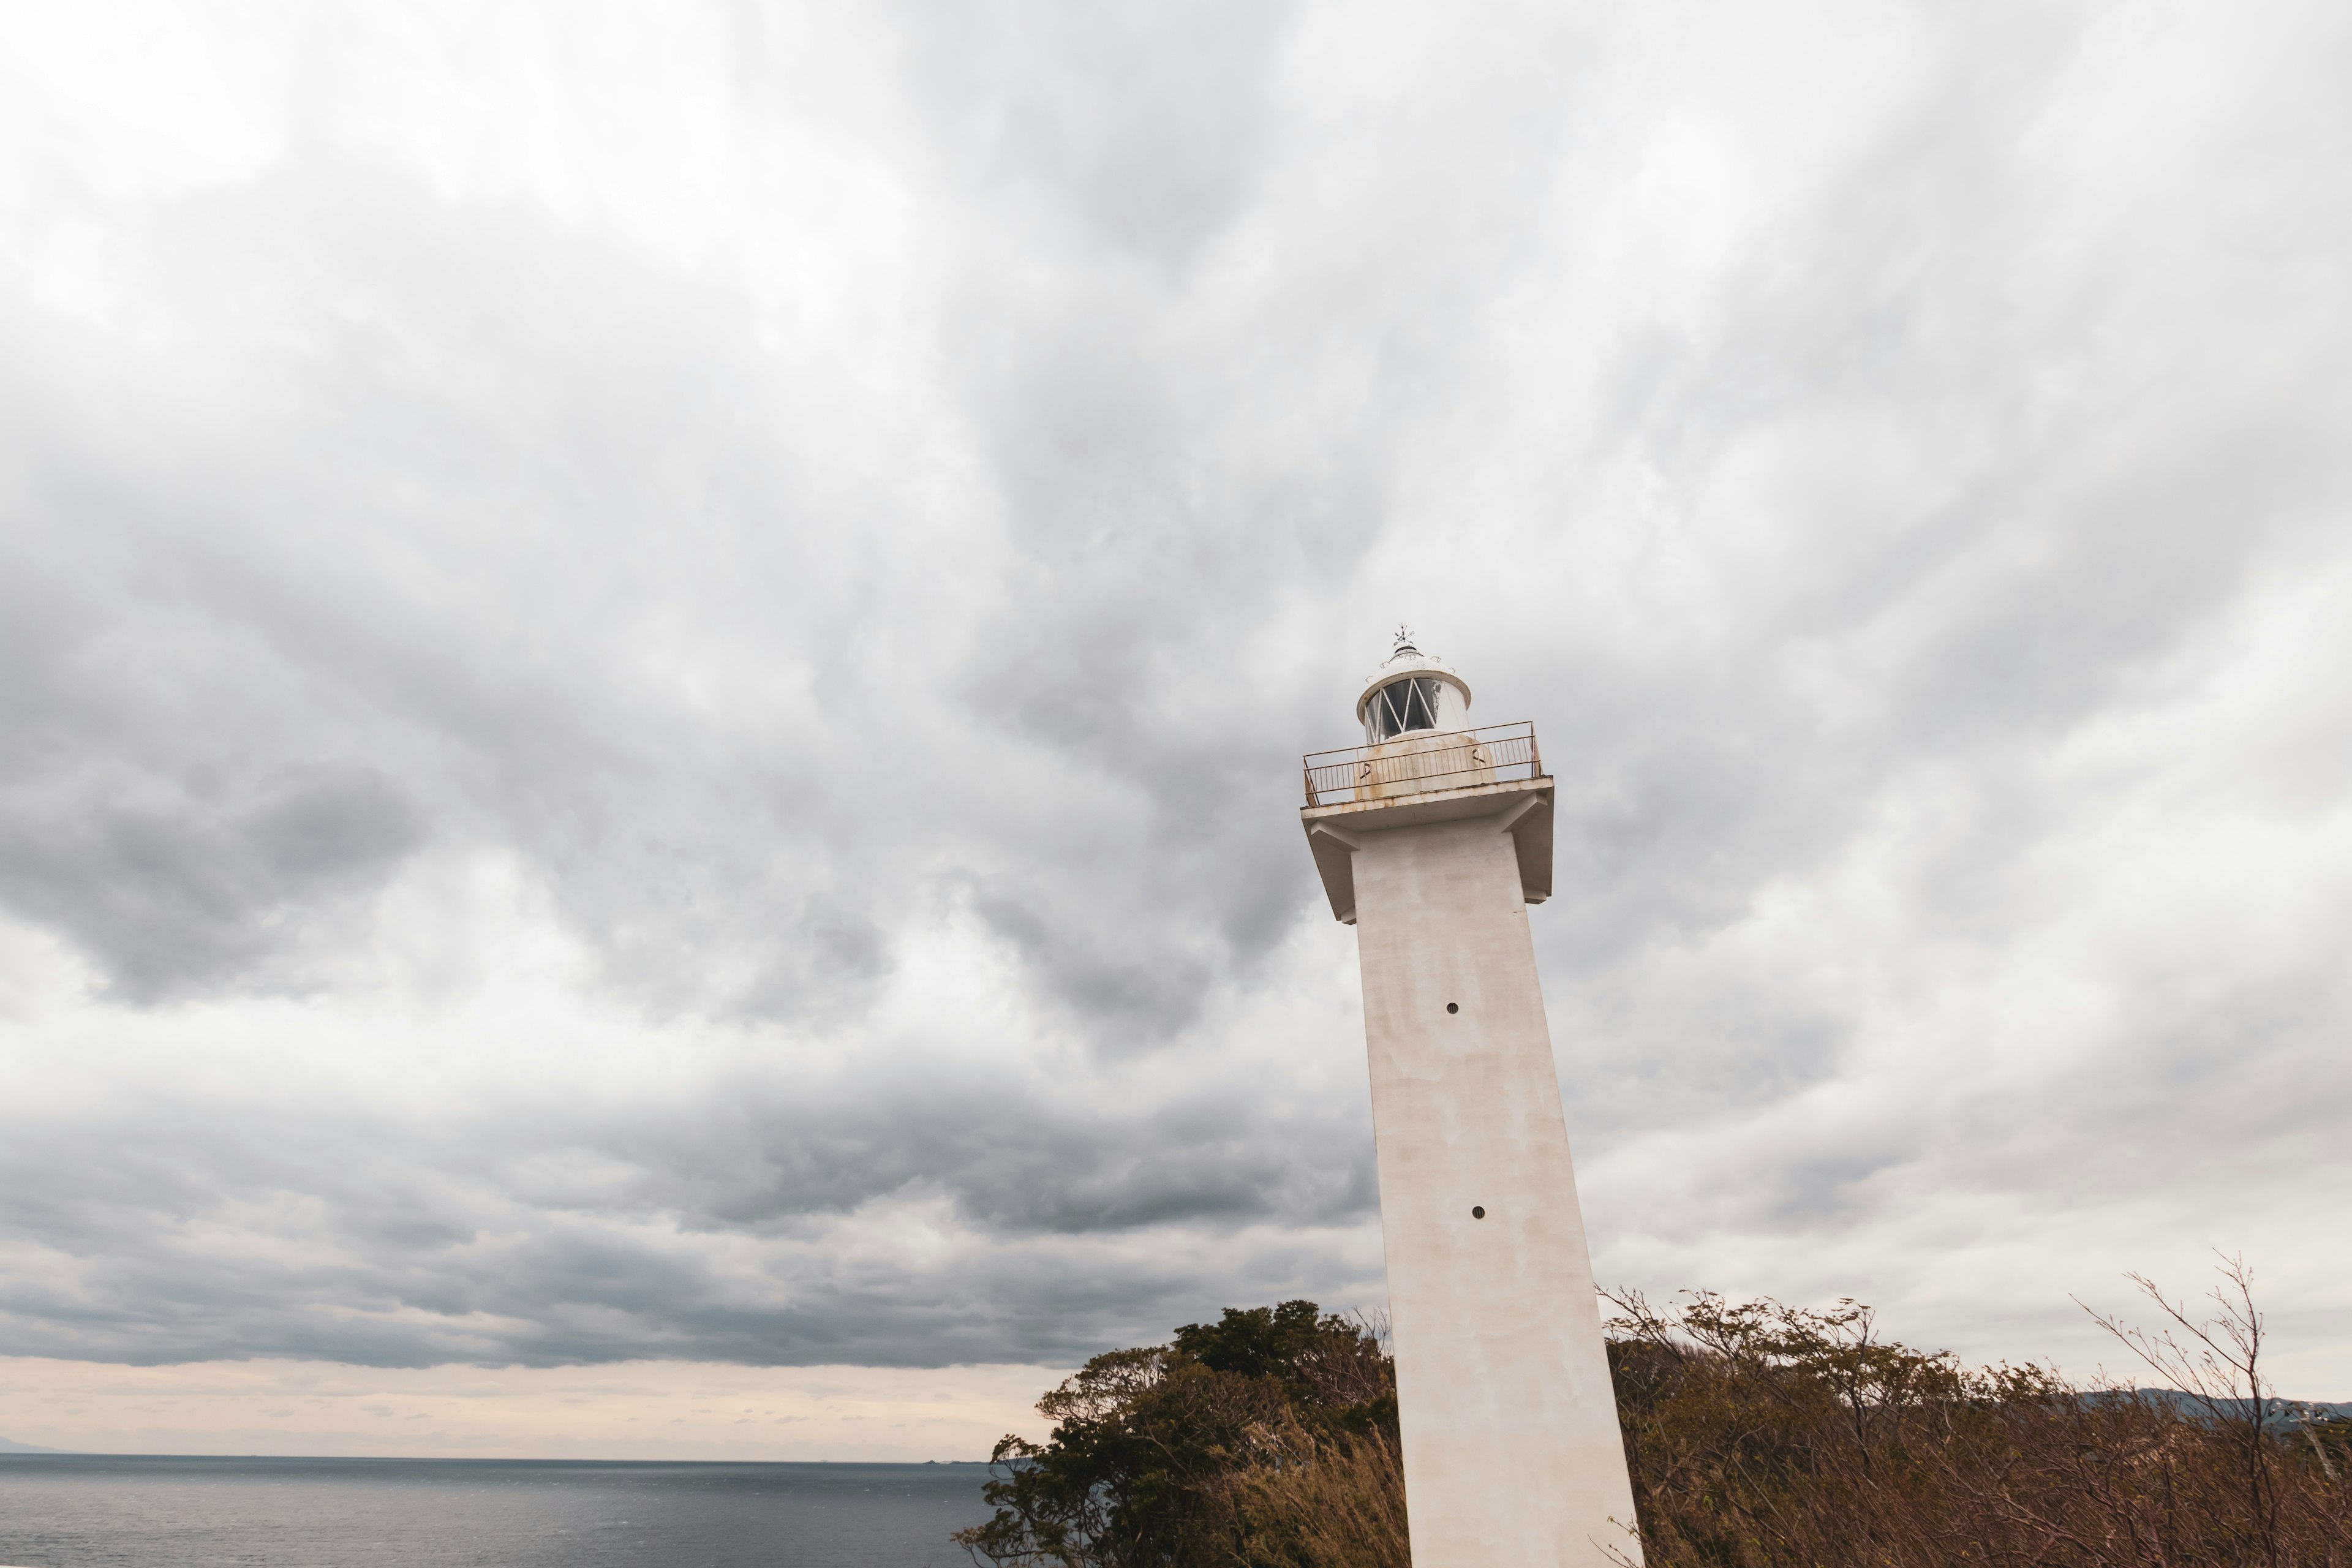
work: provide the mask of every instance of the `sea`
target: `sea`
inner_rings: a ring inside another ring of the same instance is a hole
[[[12,1568],[945,1568],[971,1561],[949,1533],[984,1520],[985,1464],[735,1463],[153,1457],[0,1453],[0,1563]]]

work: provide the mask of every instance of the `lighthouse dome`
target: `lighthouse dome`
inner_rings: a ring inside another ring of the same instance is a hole
[[[1472,693],[1465,680],[1449,665],[1419,650],[1408,631],[1400,628],[1392,652],[1365,682],[1355,707],[1358,719],[1363,724],[1368,743],[1377,743],[1416,731],[1447,731],[1466,729]]]

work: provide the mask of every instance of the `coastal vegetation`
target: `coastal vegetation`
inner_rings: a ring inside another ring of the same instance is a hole
[[[1964,1564],[2063,1565],[2066,1568],[2348,1568],[2352,1549],[2352,1426],[2278,1402],[2264,1381],[2263,1324],[2243,1268],[2228,1263],[2209,1318],[2141,1283],[2164,1324],[2152,1332],[2100,1321],[2165,1389],[2081,1384],[2041,1365],[1974,1367],[1883,1338],[1871,1310],[1849,1301],[1823,1310],[1690,1292],[1668,1308],[1630,1292],[1614,1295],[1609,1354],[1635,1492],[1642,1557],[1654,1568],[1905,1568]],[[1404,1568],[1409,1562],[1392,1368],[1375,1327],[1297,1300],[1181,1328],[1168,1343],[1100,1355],[1039,1403],[1054,1428],[1041,1444],[1009,1436],[996,1447],[992,1520],[956,1537],[978,1561],[1018,1568]]]

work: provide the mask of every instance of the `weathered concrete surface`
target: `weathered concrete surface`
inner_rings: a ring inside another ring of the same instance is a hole
[[[1491,814],[1436,819],[1397,805],[1349,812],[1333,825],[1350,841],[1351,904],[1359,936],[1413,1561],[1417,1568],[1524,1568],[1637,1560],[1633,1505],[1526,910],[1529,880],[1503,813],[1525,805],[1524,788],[1492,786],[1456,798],[1493,800]],[[1549,852],[1539,883],[1549,889]]]
[[[1391,800],[1377,799],[1302,809],[1301,818],[1336,920],[1354,924],[1353,849],[1364,832],[1470,816],[1502,817],[1517,856],[1523,893],[1528,904],[1542,903],[1549,897],[1552,884],[1554,781],[1547,775],[1528,779],[1421,793]]]

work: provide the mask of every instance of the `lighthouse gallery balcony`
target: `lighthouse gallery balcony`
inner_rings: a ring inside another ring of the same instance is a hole
[[[1412,795],[1542,778],[1543,770],[1532,722],[1525,721],[1457,731],[1408,731],[1374,743],[1307,754],[1303,759],[1306,805],[1310,809],[1392,800]]]
[[[1345,924],[1356,923],[1353,854],[1365,833],[1474,816],[1494,816],[1498,830],[1508,832],[1520,871],[1523,897],[1529,905],[1545,901],[1551,894],[1553,780],[1545,773],[1533,727],[1525,721],[1472,730],[1405,731],[1369,744],[1305,755],[1303,823],[1335,918]]]

